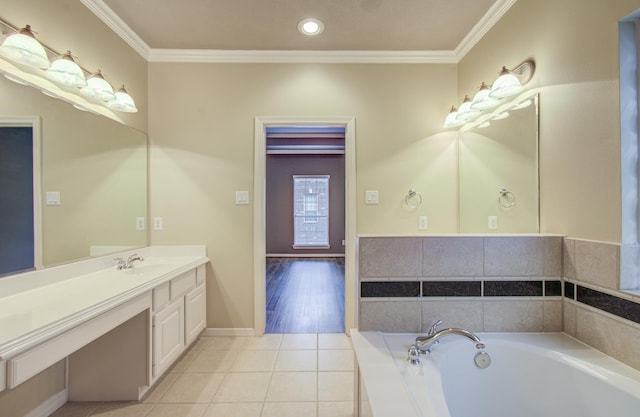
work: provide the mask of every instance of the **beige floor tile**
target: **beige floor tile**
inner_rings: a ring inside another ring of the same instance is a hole
[[[317,338],[318,340],[317,334],[284,334],[280,348],[282,350],[310,349],[317,349]]]
[[[274,372],[272,377],[266,397],[266,401],[271,402],[285,402],[308,401],[317,401],[317,372]]]
[[[189,350],[175,363],[170,372],[176,373],[180,373],[185,371],[186,367],[190,364],[197,355],[200,350]]]
[[[271,377],[271,373],[261,372],[263,373],[250,373],[231,373],[227,374],[222,384],[218,390],[214,398],[213,402],[260,402],[264,401]]]
[[[354,371],[354,352],[351,350],[339,350],[318,350],[318,371]]]
[[[155,404],[150,413],[144,417],[202,417],[208,406],[208,404],[198,404],[191,403],[187,404]]]
[[[165,394],[177,379],[179,378],[180,374],[178,373],[167,373],[160,382],[155,385],[155,386],[149,394],[142,402],[149,403],[154,403],[160,401],[161,397]]]
[[[318,402],[318,417],[353,417],[354,408],[354,404],[351,402]]]
[[[351,340],[346,334],[340,333],[328,333],[326,334],[318,334],[318,349],[352,349]]]
[[[317,417],[317,406],[315,402],[299,402],[297,403],[265,403],[262,412],[261,417]]]
[[[318,372],[318,401],[353,401],[354,379],[354,372]]]
[[[224,372],[229,371],[239,352],[228,350],[210,350],[204,349],[199,351],[193,359],[185,368],[185,372]]]
[[[162,396],[160,402],[165,403],[195,403],[210,402],[213,398],[221,384],[224,378],[224,373],[183,373],[179,377],[169,389],[166,394]]]
[[[87,417],[91,415],[96,409],[100,404],[96,402],[68,402],[53,413],[50,417]]]
[[[239,351],[230,368],[230,372],[269,372],[273,371],[278,351],[276,350],[247,350],[245,351]]]
[[[235,348],[236,340],[239,337],[225,336],[214,336],[216,337],[201,338],[198,343],[199,350],[231,350]]]
[[[110,402],[106,403],[101,403],[97,409],[90,417],[143,417],[147,415],[152,408],[153,404],[140,403],[134,402]]]
[[[255,337],[238,337],[234,342],[234,348],[242,350],[275,350],[279,349],[283,338],[283,334],[264,334],[263,336]]]
[[[261,403],[214,403],[211,404],[203,417],[260,417],[263,404]]]
[[[317,350],[281,350],[278,354],[274,369],[276,371],[317,371],[318,367],[317,354]]]

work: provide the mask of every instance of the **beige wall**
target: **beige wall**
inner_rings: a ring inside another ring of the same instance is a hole
[[[428,214],[431,233],[455,232],[457,225],[456,195],[457,191],[455,133],[441,133],[441,124],[447,108],[456,98],[456,69],[453,65],[197,64],[151,64],[149,73],[150,131],[150,215],[164,217],[164,230],[151,233],[152,244],[206,244],[212,261],[208,275],[208,326],[215,328],[253,328],[253,207],[234,205],[234,191],[253,190],[254,138],[254,117],[259,116],[354,116],[356,121],[357,172],[357,233],[418,233],[418,214]],[[402,204],[403,197],[411,187],[423,194],[425,201],[418,211],[408,213]],[[379,190],[380,205],[364,205],[364,190]]]
[[[458,95],[475,93],[476,86],[483,80],[490,82],[494,80],[501,66],[513,67],[527,58],[534,58],[538,67],[532,83],[542,88],[540,111],[541,231],[557,233],[574,237],[619,243],[621,235],[620,156],[618,68],[618,21],[640,7],[638,0],[609,1],[605,0],[519,0],[459,64]]]

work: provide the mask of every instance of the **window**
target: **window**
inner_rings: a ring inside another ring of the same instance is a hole
[[[293,175],[293,194],[294,208],[293,212],[294,230],[294,248],[329,248],[329,175],[323,175],[319,176]]]

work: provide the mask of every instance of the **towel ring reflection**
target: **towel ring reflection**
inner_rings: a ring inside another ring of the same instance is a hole
[[[501,207],[506,208],[512,208],[516,203],[516,198],[514,194],[510,191],[506,189],[500,189],[499,192],[498,202]]]
[[[415,209],[421,205],[423,201],[423,196],[414,189],[410,189],[404,199],[405,203],[409,208],[414,209]]]

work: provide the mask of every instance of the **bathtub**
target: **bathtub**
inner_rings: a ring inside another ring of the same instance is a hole
[[[477,350],[475,344],[465,338],[454,336],[445,337],[432,349],[432,353],[421,356],[421,362],[418,366],[407,362],[407,349],[415,338],[415,334],[388,334],[352,331],[352,339],[358,364],[360,417],[419,417],[566,417],[570,416],[591,417],[636,417],[640,415],[640,372],[623,364],[564,334],[558,333],[543,333],[478,334],[491,358],[491,364],[485,369],[478,368],[473,360]]]

